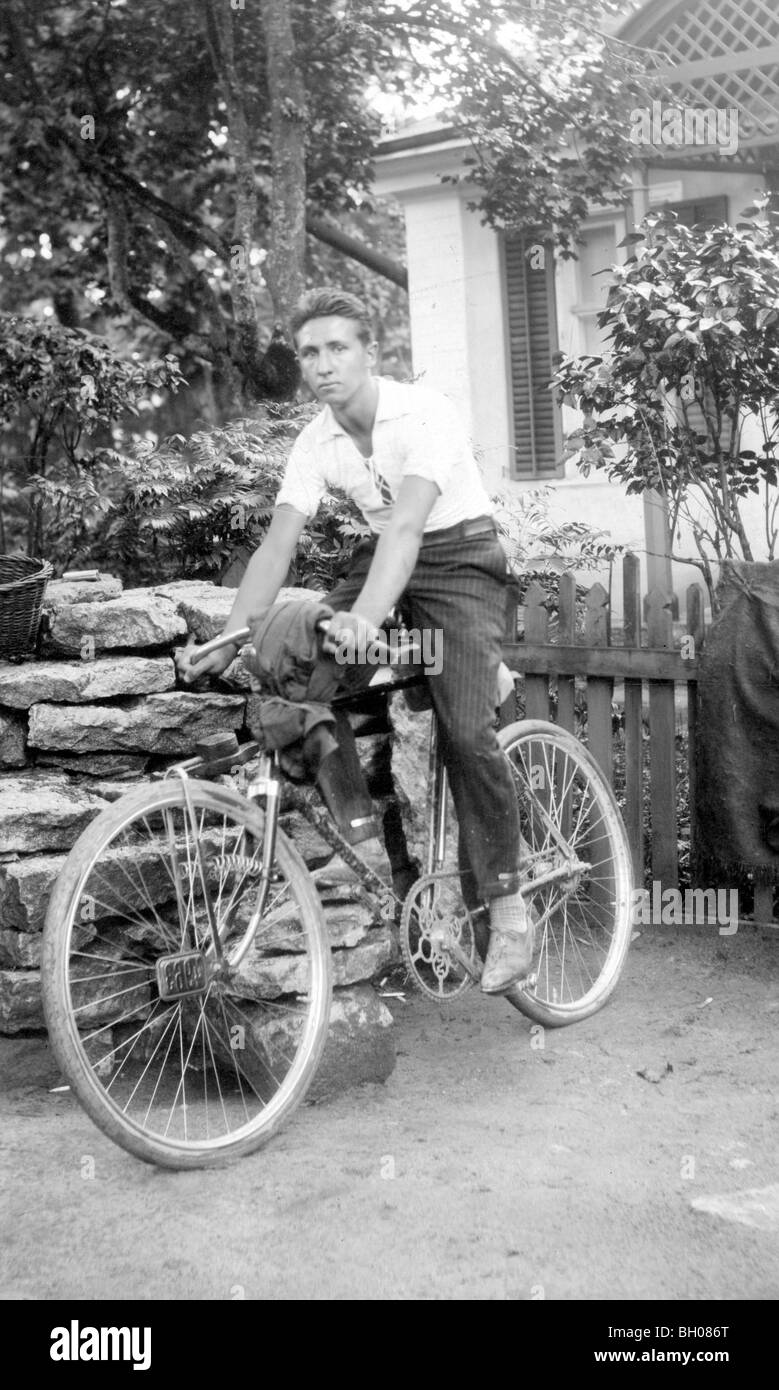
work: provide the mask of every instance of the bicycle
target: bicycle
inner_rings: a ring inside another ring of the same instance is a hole
[[[156,781],[136,787],[100,813],[75,842],[54,888],[44,926],[42,972],[44,1009],[54,1054],[71,1088],[94,1122],[109,1138],[142,1160],[173,1168],[198,1168],[248,1154],[267,1142],[302,1100],[321,1059],[328,1028],[332,978],[327,922],[310,870],[279,822],[283,803],[299,811],[353,870],[380,920],[389,923],[400,909],[400,949],[410,976],[425,995],[446,1003],[477,982],[488,937],[484,912],[469,911],[460,897],[458,871],[445,868],[447,781],[433,715],[429,747],[426,862],[419,878],[400,905],[385,880],[344,839],[325,810],[282,775],[278,757],[251,741],[239,747],[235,735],[213,737]],[[509,1002],[536,1023],[555,1027],[584,1019],[604,1004],[618,982],[630,940],[631,856],[614,794],[590,754],[572,735],[542,720],[512,723],[498,734],[514,778],[520,819],[522,887],[536,925],[533,974],[505,993]],[[420,683],[419,673],[393,674],[378,668],[378,694]],[[250,637],[245,628],[207,643],[202,654]],[[373,682],[367,691],[333,702],[350,710],[377,689]],[[245,776],[245,794],[211,779]]]

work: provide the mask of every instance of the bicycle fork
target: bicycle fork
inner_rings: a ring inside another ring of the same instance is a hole
[[[265,799],[265,819],[262,840],[262,856],[259,872],[256,905],[241,946],[235,950],[230,962],[231,971],[237,968],[250,946],[257,926],[264,911],[272,880],[280,802],[279,778],[273,775],[272,758],[267,754],[262,754],[257,771],[246,790],[247,799],[254,801],[260,797]],[[178,764],[167,773],[181,782],[187,822],[192,842],[196,870],[202,892],[217,973],[224,965],[223,941],[229,934],[232,917],[248,872],[248,867],[233,888],[227,905],[219,914],[224,927],[220,934],[209,887],[208,862],[205,856],[190,794],[187,764]],[[176,888],[182,922],[189,922],[181,888],[177,853],[172,825],[168,823],[168,834],[175,867]],[[233,852],[239,859],[246,845],[247,831],[244,827]]]

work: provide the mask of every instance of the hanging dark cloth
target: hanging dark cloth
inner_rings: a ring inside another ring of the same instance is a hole
[[[701,661],[696,769],[696,875],[699,883],[712,886],[727,882],[732,886],[750,873],[757,883],[779,882],[779,563],[752,563],[726,561],[718,591],[722,610],[710,628]]]
[[[252,731],[267,749],[279,749],[283,769],[297,781],[313,777],[342,834],[354,845],[379,833],[379,824],[358,757],[353,730],[345,713],[334,714],[327,703],[344,683],[345,667],[322,653],[318,624],[333,617],[333,608],[318,601],[291,600],[271,605],[256,615],[251,622],[254,653],[245,658],[245,664],[267,694],[254,711]]]
[[[252,733],[268,749],[288,749],[284,760],[285,770],[294,777],[303,778],[306,772],[301,743],[319,725],[335,726],[335,718],[327,702],[339,687],[341,672],[332,658],[323,657],[317,624],[333,617],[333,609],[321,602],[295,599],[272,604],[259,611],[251,620],[253,653],[244,656],[244,664],[259,683],[263,699],[253,703]]]

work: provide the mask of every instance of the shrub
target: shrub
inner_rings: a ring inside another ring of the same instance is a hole
[[[584,522],[554,520],[551,509],[555,491],[549,486],[536,489],[527,489],[517,496],[499,495],[493,498],[499,509],[498,515],[499,529],[514,578],[518,604],[524,603],[529,585],[535,581],[544,589],[550,620],[550,637],[554,634],[558,603],[559,579],[562,574],[608,569],[610,595],[612,565],[624,547],[611,541],[607,533],[596,529]],[[577,614],[582,618],[586,588],[577,584]]]
[[[183,380],[174,356],[145,363],[123,360],[103,341],[87,333],[11,315],[0,315],[0,423],[5,441],[4,460],[0,465],[0,490],[5,496],[5,524],[0,520],[0,549],[23,545],[30,554],[51,559],[59,569],[66,568],[86,544],[103,514],[110,510],[110,481],[125,461],[113,447],[112,426],[129,414],[136,415],[154,391],[177,388]]]
[[[612,338],[609,360],[592,357],[563,360],[553,381],[562,402],[581,410],[585,421],[567,440],[583,472],[600,467],[633,494],[655,489],[667,497],[674,557],[701,569],[716,613],[715,569],[726,557],[754,558],[740,507],[748,495],[761,495],[769,559],[774,559],[779,535],[779,253],[779,217],[768,210],[768,195],[748,210],[750,222],[689,229],[677,223],[674,214],[651,213],[627,241],[642,243],[624,265],[611,267],[614,280],[598,323]],[[689,526],[697,554],[678,554],[680,524]],[[759,450],[742,448],[742,433],[748,419],[759,436]]]

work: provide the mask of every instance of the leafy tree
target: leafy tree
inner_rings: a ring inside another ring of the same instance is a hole
[[[466,176],[480,192],[468,205],[489,223],[528,233],[543,229],[551,235],[563,259],[573,258],[579,230],[593,203],[621,202],[630,197],[630,162],[635,159],[635,146],[630,143],[630,112],[663,90],[652,73],[653,56],[649,51],[642,60],[609,34],[615,17],[624,15],[625,4],[584,0],[568,4],[551,0],[528,4],[476,7],[480,13],[446,29],[442,18],[440,62],[457,64],[450,86],[456,112],[455,123],[469,135],[473,151],[466,159]],[[462,74],[450,36],[454,31],[462,44],[476,17],[476,44],[493,60]],[[494,10],[506,12],[495,24]]]
[[[304,122],[294,108],[294,83],[284,82],[282,57],[267,54],[265,12],[287,6],[250,4],[235,11],[226,0],[107,3],[103,0],[45,1],[35,12],[11,0],[0,15],[1,57],[6,73],[6,141],[5,257],[23,303],[33,298],[28,287],[42,261],[55,307],[72,327],[90,316],[96,299],[102,313],[151,325],[165,342],[211,366],[217,411],[234,411],[245,400],[285,397],[298,385],[295,366],[273,326],[301,287],[296,258],[282,238],[295,219],[289,206],[284,228],[277,210],[286,153],[274,154],[288,129],[304,128],[310,151],[307,196],[309,208],[334,213],[360,205],[346,190],[366,185],[369,153],[380,126],[378,114],[367,120],[361,99],[368,64],[364,48],[352,43],[348,59],[323,40],[323,26],[335,27],[322,6],[305,5],[307,42],[299,58],[311,65],[310,81],[340,63],[338,85],[321,107],[321,117]],[[274,304],[264,296],[265,323],[261,325],[255,300],[265,280],[278,296]],[[288,261],[297,277],[283,288]],[[276,106],[271,116],[269,82],[274,86]]]
[[[191,381],[195,364],[212,375],[216,416],[234,414],[253,400],[287,398],[298,383],[295,365],[280,327],[305,279],[312,238],[369,266],[400,292],[406,274],[398,262],[398,237],[376,213],[370,182],[381,121],[369,93],[435,93],[473,143],[478,204],[488,219],[555,227],[561,246],[568,247],[589,198],[618,195],[631,156],[628,110],[641,90],[638,67],[597,25],[620,11],[619,0],[545,0],[456,0],[405,0],[165,0],[42,0],[34,7],[6,0],[0,15],[0,57],[6,82],[0,105],[5,201],[0,227],[7,278],[6,307],[19,309],[45,294],[67,327],[89,322],[95,311],[153,332],[153,351],[175,348]]]
[[[637,246],[625,265],[612,267],[614,282],[598,322],[610,336],[610,356],[563,360],[553,382],[562,400],[582,410],[585,421],[567,440],[582,469],[601,468],[633,494],[655,489],[668,497],[671,536],[677,559],[697,566],[703,573],[715,611],[715,567],[727,557],[754,559],[743,515],[743,499],[753,495],[762,497],[767,553],[772,560],[777,550],[779,494],[779,215],[769,210],[768,194],[747,211],[752,219],[736,225],[687,229],[670,213],[652,213],[627,241]],[[689,526],[697,554],[677,553],[681,524]],[[743,447],[746,420],[760,437],[759,449]]]
[[[112,445],[111,427],[129,415],[137,415],[144,401],[161,388],[176,389],[183,380],[175,357],[144,363],[120,360],[105,343],[85,333],[3,314],[0,318],[0,426],[7,445],[0,468],[0,551],[24,541],[29,555],[50,557],[65,567],[93,527],[96,517],[110,506],[106,490],[112,476],[124,462]]]

